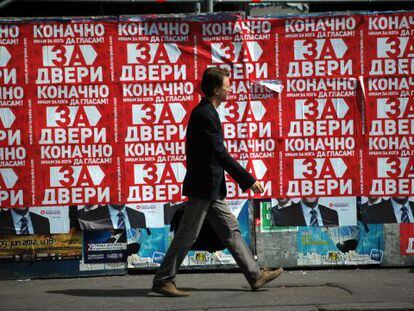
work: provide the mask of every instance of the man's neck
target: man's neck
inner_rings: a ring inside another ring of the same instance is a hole
[[[221,103],[217,98],[216,96],[212,96],[210,97],[206,97],[209,102],[217,109],[220,105]]]

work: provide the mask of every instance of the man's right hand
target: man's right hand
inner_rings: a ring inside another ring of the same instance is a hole
[[[255,194],[263,193],[264,190],[260,182],[256,181],[250,188]]]

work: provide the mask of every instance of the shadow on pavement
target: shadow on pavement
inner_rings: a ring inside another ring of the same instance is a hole
[[[56,294],[60,294],[72,296],[98,297],[142,297],[147,296],[151,289],[104,289],[106,290],[98,289],[69,289],[67,290],[58,290],[48,291],[45,293]]]
[[[87,289],[68,289],[66,290],[60,290],[46,291],[46,293],[53,294],[59,294],[71,296],[96,297],[142,297],[147,296],[151,293],[151,289]],[[182,290],[193,292],[244,292],[251,291],[246,289],[242,289],[210,288],[179,288]]]

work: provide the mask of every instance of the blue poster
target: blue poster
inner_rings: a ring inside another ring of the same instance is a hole
[[[102,230],[100,231],[84,231],[84,242],[83,246],[84,256],[84,263],[119,263],[126,262],[127,257],[126,256],[127,246],[126,235],[124,230]]]
[[[339,265],[351,265],[380,264],[382,260],[384,251],[383,225],[367,225],[359,221],[357,226],[325,227],[299,227],[298,236],[298,266]]]
[[[147,268],[158,267],[161,263],[164,257],[169,244],[169,225],[162,228],[140,229],[132,229],[128,231],[128,268]]]

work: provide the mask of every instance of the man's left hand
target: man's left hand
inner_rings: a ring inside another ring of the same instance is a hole
[[[256,181],[250,188],[255,194],[263,193],[264,190],[260,182]]]

